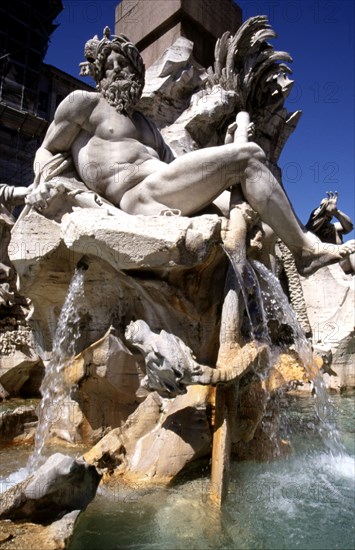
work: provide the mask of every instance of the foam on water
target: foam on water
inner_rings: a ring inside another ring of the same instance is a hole
[[[338,455],[329,455],[328,453],[324,453],[318,457],[319,463],[321,465],[326,473],[330,473],[342,478],[351,480],[354,484],[355,476],[355,458],[345,453]]]
[[[5,477],[0,476],[0,493],[1,493],[24,480],[29,475],[29,471],[27,467],[23,467],[18,470],[12,473]]]

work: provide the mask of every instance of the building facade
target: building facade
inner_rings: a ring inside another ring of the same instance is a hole
[[[63,8],[61,0],[17,0],[15,1],[2,3],[0,7],[0,182],[15,185],[30,185],[33,181],[33,158],[43,139],[56,107],[67,94],[77,88],[92,90],[90,86],[51,66],[43,63],[50,37],[57,26],[54,21]]]

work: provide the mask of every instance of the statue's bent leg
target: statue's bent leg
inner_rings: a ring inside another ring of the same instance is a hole
[[[251,206],[260,216],[261,220],[268,224],[290,249],[294,255],[298,270],[302,274],[308,275],[324,265],[338,262],[352,251],[343,245],[328,249],[312,233],[308,232],[298,219],[283,189],[264,163],[259,160],[255,144],[239,148],[234,144],[222,145],[188,153],[169,164],[161,163],[156,171],[147,177],[139,184],[125,193],[120,204],[121,209],[131,214],[156,215],[166,208],[181,210],[182,215],[192,215],[208,205],[227,188],[241,182],[244,195]]]
[[[242,187],[245,198],[255,211],[257,211],[263,221],[268,224],[285,243],[294,255],[298,271],[307,276],[323,266],[338,262],[354,251],[354,243],[339,246],[335,245],[328,246],[311,233],[307,231],[297,217],[285,192],[276,179],[265,165],[257,159],[251,159],[247,165],[241,180]]]

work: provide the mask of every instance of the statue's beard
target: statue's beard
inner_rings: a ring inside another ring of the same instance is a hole
[[[139,82],[135,75],[131,73],[126,74],[120,71],[115,74],[110,78],[105,78],[101,80],[99,88],[101,94],[111,106],[115,107],[117,112],[130,115],[141,96],[143,87],[141,82]]]

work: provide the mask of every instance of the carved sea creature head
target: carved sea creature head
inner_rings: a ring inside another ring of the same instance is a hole
[[[97,35],[88,41],[85,46],[85,55],[87,62],[81,64],[81,75],[90,76],[95,80],[98,91],[103,95],[110,105],[114,106],[118,112],[130,114],[136,104],[139,100],[143,91],[145,70],[144,64],[139,51],[133,43],[123,34],[115,35],[110,36],[110,29],[106,26],[103,33],[103,37],[100,41]]]
[[[149,340],[150,333],[151,333],[150,329],[148,325],[145,321],[141,320],[137,320],[135,321],[131,321],[127,326],[125,332],[125,338],[131,343],[136,345],[145,343],[146,340]]]

